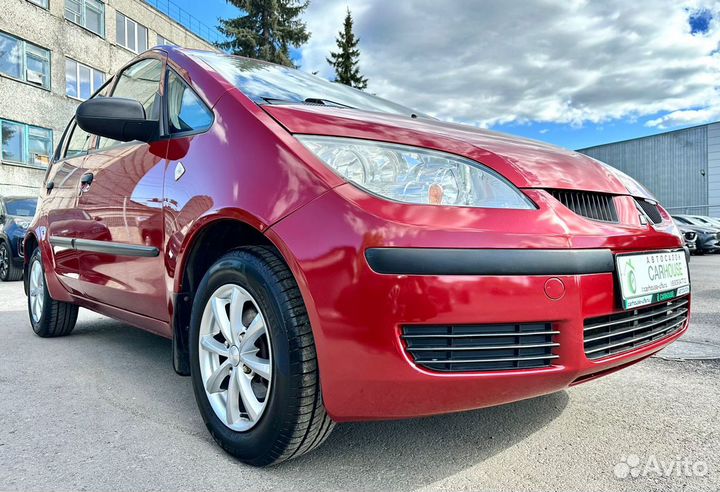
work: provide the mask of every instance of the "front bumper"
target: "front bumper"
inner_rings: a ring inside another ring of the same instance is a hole
[[[568,249],[568,263],[573,250],[590,249],[618,252],[681,248],[678,236],[649,229],[630,231],[618,226],[599,225],[565,212],[540,192],[527,192],[541,209],[521,217],[519,211],[494,211],[495,223],[485,230],[463,211],[443,208],[421,210],[425,216],[442,212],[445,228],[425,228],[419,217],[412,216],[412,209],[372,198],[348,188],[333,190],[274,226],[267,234],[279,246],[297,278],[307,306],[316,343],[325,407],[334,419],[340,421],[415,417],[481,408],[555,392],[642,360],[682,335],[687,328],[687,322],[672,335],[626,352],[592,360],[585,356],[583,330],[585,320],[621,311],[613,274],[602,269],[570,273],[562,271],[478,275],[467,272],[445,275],[431,271],[421,275],[401,273],[379,273],[371,268],[366,253],[375,248],[541,249]],[[403,326],[487,324],[549,323],[558,333],[555,337],[554,359],[549,367],[478,372],[437,372],[416,366],[401,336]],[[561,234],[573,220],[578,220],[586,234]],[[377,200],[358,206],[357,200]]]

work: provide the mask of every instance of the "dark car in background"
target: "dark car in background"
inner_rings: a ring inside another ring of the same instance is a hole
[[[37,205],[37,197],[16,197],[0,197],[0,281],[14,281],[22,279],[23,269],[23,259],[21,255],[21,245],[26,231],[35,213]]]
[[[673,215],[672,217],[678,226],[683,232],[690,231],[697,233],[696,244],[696,250],[697,254],[715,253],[720,251],[720,228],[712,227],[704,223],[693,216],[685,215]]]
[[[697,254],[697,242],[698,234],[689,226],[682,224],[678,223],[678,228],[682,234],[685,246],[689,254]]]

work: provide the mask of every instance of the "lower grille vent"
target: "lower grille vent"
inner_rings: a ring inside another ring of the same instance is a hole
[[[658,305],[650,306],[611,315],[586,320],[584,328],[584,347],[586,356],[590,359],[595,359],[635,349],[671,335],[682,329],[688,317],[688,298],[680,298]]]
[[[517,324],[431,326],[419,325],[402,327],[402,338],[405,342],[407,351],[417,365],[434,371],[453,372],[488,371],[541,368],[550,366],[552,360],[558,357],[551,351],[560,344],[554,342],[554,338],[559,332],[553,330],[551,323],[525,323]]]
[[[618,222],[618,217],[617,212],[612,195],[592,192],[565,190],[547,190],[550,194],[568,208],[577,214],[593,220],[608,222]]]

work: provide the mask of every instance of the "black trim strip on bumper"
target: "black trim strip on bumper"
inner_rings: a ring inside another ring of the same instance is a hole
[[[159,249],[155,247],[118,243],[106,241],[102,241],[52,236],[49,239],[51,245],[86,252],[93,252],[120,256],[143,257],[157,257],[159,254]]]
[[[428,248],[371,248],[366,250],[365,255],[369,265],[375,272],[384,274],[425,275],[569,275],[611,273],[616,270],[613,255],[609,249],[580,249],[572,250],[550,249],[454,249]]]

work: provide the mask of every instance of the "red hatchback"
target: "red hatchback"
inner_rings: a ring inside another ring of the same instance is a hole
[[[141,54],[79,108],[56,150],[39,210],[24,242],[29,313],[34,332],[43,337],[66,335],[74,328],[79,305],[172,339],[174,370],[191,376],[198,405],[211,434],[224,449],[248,463],[264,466],[303,454],[321,444],[337,421],[406,418],[481,408],[553,392],[609,373],[650,356],[683,334],[689,321],[689,280],[682,239],[666,211],[633,179],[589,157],[540,143],[436,120],[386,100],[285,67],[216,53],[164,48]]]

